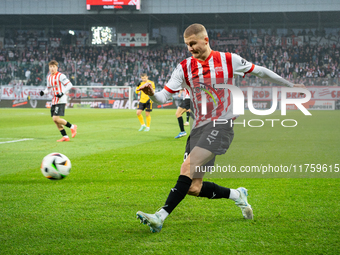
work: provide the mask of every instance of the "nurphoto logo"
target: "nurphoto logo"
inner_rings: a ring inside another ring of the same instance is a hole
[[[232,104],[233,108],[233,115],[244,115],[244,104],[245,100],[244,95],[241,89],[233,85],[223,84],[216,84],[208,85],[204,83],[199,82],[201,85],[201,87],[195,87],[200,91],[201,95],[201,114],[206,116],[207,112],[207,95],[211,97],[216,107],[218,104],[212,94],[213,92],[217,97],[219,102],[222,104],[221,98],[218,94],[215,89],[228,89],[230,94],[232,94],[233,98]],[[281,115],[286,115],[286,111],[287,105],[294,105],[305,115],[312,115],[303,105],[303,103],[307,103],[311,98],[311,94],[309,90],[301,88],[292,88],[282,87],[281,90],[281,101],[280,105],[281,111]],[[262,110],[255,109],[253,103],[253,88],[248,86],[248,107],[251,113],[256,114],[254,115],[264,116],[272,114],[277,109],[278,101],[278,97],[277,88],[275,87],[272,88],[272,105],[270,109]],[[247,122],[249,127],[262,127],[265,122],[259,119],[252,119]],[[286,119],[281,122],[281,126],[286,127],[294,127],[298,124],[296,120],[292,119]],[[306,97],[296,98],[287,98],[288,93],[304,94]],[[228,120],[222,119],[214,120],[214,126],[220,124],[224,124],[228,123]],[[271,122],[271,126],[274,127],[274,121],[281,121],[278,119],[266,119],[265,121]],[[243,123],[233,122],[231,119],[231,124],[243,124],[244,128],[247,125],[244,119]],[[254,122],[258,122],[255,126]],[[288,126],[287,122],[291,122]]]

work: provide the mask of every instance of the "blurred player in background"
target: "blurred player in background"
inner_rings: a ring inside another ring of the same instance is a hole
[[[219,88],[219,84],[232,85],[234,75],[244,76],[248,73],[280,85],[305,89],[304,85],[291,83],[265,67],[257,66],[247,61],[234,53],[213,51],[210,47],[208,35],[204,26],[200,24],[192,24],[185,31],[183,37],[188,50],[193,56],[182,61],[173,72],[171,77],[164,89],[156,94],[151,85],[147,83],[140,87],[153,101],[161,104],[167,101],[172,95],[185,87],[189,90],[195,112],[195,117],[191,133],[188,137],[184,161],[181,166],[180,175],[174,188],[171,189],[163,207],[154,214],[149,214],[138,211],[137,216],[143,224],[147,224],[152,232],[160,232],[164,221],[185,197],[188,194],[193,196],[204,197],[211,199],[232,199],[240,209],[245,219],[253,219],[253,210],[247,200],[248,192],[244,187],[233,189],[220,186],[212,182],[203,181],[205,172],[198,170],[202,166],[214,166],[215,157],[226,153],[234,137],[232,119],[238,116],[233,115],[232,98],[228,89]],[[215,106],[213,102],[206,102],[206,114],[202,113],[203,98],[201,90],[212,91],[218,95],[219,103]],[[226,119],[229,124],[215,126],[213,121],[219,119]]]
[[[141,125],[140,129],[137,131],[148,131],[150,130],[151,118],[150,114],[152,110],[152,102],[149,97],[149,96],[144,93],[143,91],[139,91],[140,86],[144,85],[145,83],[149,83],[151,84],[153,89],[155,90],[155,85],[153,81],[148,80],[148,77],[146,73],[142,73],[141,76],[141,80],[142,80],[139,84],[136,89],[137,94],[141,93],[139,102],[137,107],[137,111],[136,113],[138,118]],[[143,110],[145,110],[146,120],[146,126],[143,118],[142,113]]]
[[[180,91],[178,96],[180,97],[183,91],[184,95],[183,99],[177,109],[176,114],[180,130],[180,133],[174,138],[180,138],[187,135],[186,131],[185,133],[184,125],[189,125],[190,109],[190,95],[187,89],[185,89]],[[182,116],[185,111],[187,115],[186,119],[186,123],[183,123],[183,118]]]
[[[51,111],[51,116],[62,136],[62,138],[56,141],[61,142],[70,141],[70,139],[65,131],[64,126],[65,126],[71,129],[72,137],[73,139],[76,135],[77,131],[77,125],[73,125],[64,119],[60,118],[60,116],[64,116],[65,112],[65,107],[67,102],[67,98],[66,94],[73,86],[67,77],[63,74],[58,71],[58,62],[54,60],[49,62],[49,68],[50,74],[47,78],[47,86],[44,91],[40,91],[40,95],[42,96],[47,93],[52,89],[53,95]]]

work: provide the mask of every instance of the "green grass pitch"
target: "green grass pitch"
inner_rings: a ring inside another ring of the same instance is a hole
[[[49,115],[49,109],[0,109],[0,254],[339,254],[340,212],[340,197],[339,178],[228,178],[228,174],[220,178],[208,178],[220,185],[232,188],[243,186],[249,190],[248,199],[254,210],[254,221],[243,220],[240,209],[227,199],[211,200],[187,196],[167,219],[160,233],[152,234],[147,226],[141,225],[135,215],[138,210],[152,213],[162,206],[171,188],[175,185],[183,157],[186,138],[174,139],[179,130],[174,110],[153,110],[151,132],[138,132],[139,123],[134,110],[93,109],[67,109],[65,119],[78,125],[78,135],[68,143],[57,143],[60,134]],[[296,119],[299,125],[294,128],[283,128],[279,123],[273,128],[267,123],[261,128],[235,126],[235,138],[225,158],[234,166],[269,164],[340,164],[340,111],[311,111],[312,116],[305,116],[299,111],[289,111],[285,117],[277,111],[271,116],[253,116],[248,112],[238,119]],[[41,158],[52,152],[59,152],[68,156],[73,164],[69,177],[59,181],[50,181],[40,173]],[[25,138],[33,139],[17,142],[9,142]]]

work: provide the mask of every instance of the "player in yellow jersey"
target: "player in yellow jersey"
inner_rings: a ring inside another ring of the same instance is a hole
[[[137,91],[139,88],[141,86],[148,82],[152,84],[153,89],[155,90],[155,85],[153,81],[148,80],[148,77],[146,73],[142,73],[141,76],[142,82],[140,82],[136,89],[137,94],[141,93],[140,99],[137,107],[137,111],[136,113],[142,127],[138,130],[141,131],[149,131],[150,129],[151,118],[150,113],[152,110],[152,102],[148,95],[147,95],[142,91]],[[146,126],[143,118],[142,113],[143,110],[145,110],[146,120]]]

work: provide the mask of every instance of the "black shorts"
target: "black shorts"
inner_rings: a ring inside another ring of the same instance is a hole
[[[146,110],[144,111],[151,112],[152,110],[152,101],[150,99],[145,103],[143,103],[139,102],[137,108],[137,109],[142,110]]]
[[[203,148],[215,154],[216,155],[220,155],[225,154],[231,143],[233,139],[234,135],[233,126],[230,126],[228,121],[228,124],[218,125],[213,126],[213,121],[203,126],[193,129],[187,140],[186,146],[185,159],[189,155],[192,149],[196,146]],[[215,158],[204,165],[214,165]]]
[[[57,105],[52,105],[51,108],[51,117],[56,116],[64,116],[65,112],[65,104],[55,104]]]
[[[180,107],[184,109],[189,110],[190,108],[190,98],[189,98],[182,100],[182,101],[179,106]]]

